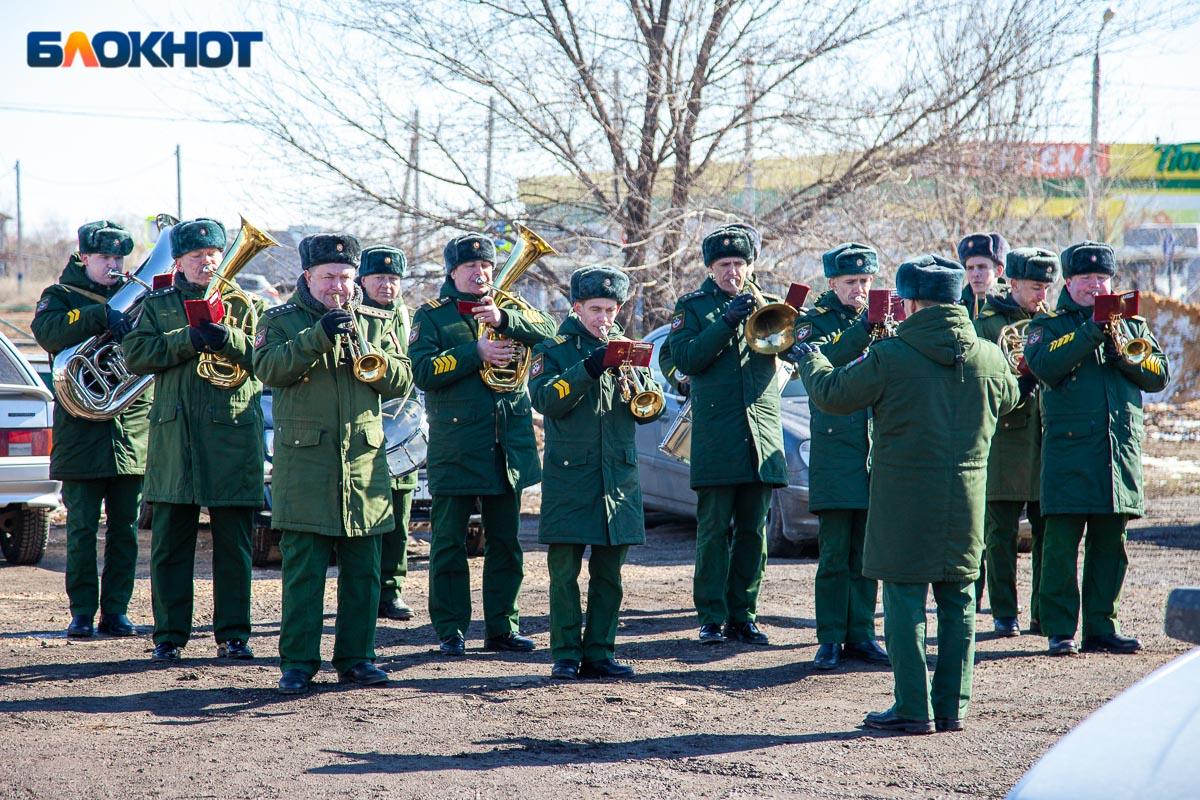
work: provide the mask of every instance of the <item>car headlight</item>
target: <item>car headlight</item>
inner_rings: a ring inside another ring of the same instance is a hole
[[[810,463],[810,446],[811,440],[806,439],[801,441],[800,441],[797,447],[797,452],[805,467],[807,468]]]

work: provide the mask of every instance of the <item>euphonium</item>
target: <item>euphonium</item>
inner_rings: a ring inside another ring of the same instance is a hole
[[[506,262],[497,273],[494,282],[488,283],[478,277],[477,282],[484,290],[490,290],[497,307],[518,312],[529,311],[534,308],[518,296],[508,291],[520,276],[534,263],[543,256],[557,253],[545,240],[524,226],[517,223],[512,223],[518,237]],[[497,366],[486,363],[480,370],[481,378],[490,389],[497,392],[508,392],[518,390],[526,380],[531,360],[530,349],[520,342],[515,342],[517,352],[507,365]],[[485,323],[480,323],[478,334],[480,339],[486,336],[492,340],[504,339],[493,328]]]
[[[617,380],[623,403],[627,403],[633,416],[640,419],[652,418],[660,414],[665,406],[665,401],[662,394],[648,387],[645,383],[641,374],[632,364],[631,359],[626,359],[616,370]],[[618,341],[621,339],[608,339],[609,326],[601,326],[600,330],[602,342]]]
[[[758,307],[747,319],[745,325],[745,334],[747,345],[752,351],[762,354],[773,355],[789,350],[794,343],[794,326],[798,311],[783,302],[769,303],[758,289],[751,281],[747,279],[742,288],[752,294]]]
[[[241,329],[249,340],[254,339],[257,322],[257,315],[251,299],[232,282],[237,273],[262,249],[280,244],[269,235],[247,222],[243,216],[239,231],[230,247],[226,251],[220,265],[211,272],[211,277],[204,294],[206,300],[225,289],[221,296],[224,307],[224,313],[221,323],[228,327]],[[215,353],[201,353],[196,369],[199,376],[218,388],[233,389],[241,385],[248,377],[248,371]]]
[[[351,359],[353,372],[357,379],[365,383],[371,383],[383,376],[386,371],[386,362],[382,355],[372,352],[367,344],[363,340],[356,321],[352,318],[349,330],[338,337],[343,341]],[[349,302],[342,304],[341,295],[334,293],[333,298],[336,306],[349,312],[353,315],[353,308]]]
[[[149,387],[153,379],[153,375],[136,375],[128,372],[122,348],[107,331],[58,353],[53,359],[52,380],[57,402],[74,416],[95,421],[109,420],[121,413]],[[130,315],[135,323],[140,313],[140,303],[156,277],[171,272],[174,261],[171,256],[169,228],[179,222],[167,214],[159,214],[155,220],[160,235],[154,249],[133,275],[125,275],[127,283],[108,300],[107,307]]]
[[[1032,319],[1028,318],[1015,321],[1003,327],[998,335],[997,344],[1000,348],[1012,372],[1017,375],[1023,374],[1021,367],[1027,334],[1028,326]],[[1039,302],[1034,312],[1035,315],[1046,311],[1044,304]]]

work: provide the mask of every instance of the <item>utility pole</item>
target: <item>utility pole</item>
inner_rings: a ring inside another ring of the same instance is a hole
[[[16,188],[16,211],[17,233],[17,268],[16,272],[19,282],[24,273],[23,254],[23,221],[21,197],[21,184],[20,161],[15,162]]]
[[[182,204],[182,178],[181,155],[181,147],[177,144],[175,152],[177,172],[177,216],[179,220],[183,221]]]
[[[1102,21],[1095,38],[1092,79],[1091,135],[1088,158],[1087,201],[1087,238],[1095,241],[1097,225],[1097,191],[1099,180],[1098,152],[1099,146],[1099,104],[1100,82],[1100,42],[1102,31],[1116,13],[1110,8],[1106,8],[1102,17]]]
[[[487,149],[485,179],[485,201],[488,205],[492,204],[494,144],[495,110],[495,104],[494,97],[489,98],[486,129],[486,145]]]
[[[753,65],[751,61],[747,60],[744,65],[745,87],[745,110],[746,122],[745,126],[744,159],[745,164],[743,205],[748,221],[754,221],[756,214],[756,195],[754,173],[753,146]]]

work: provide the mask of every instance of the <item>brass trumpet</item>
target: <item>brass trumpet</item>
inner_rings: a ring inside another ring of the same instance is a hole
[[[358,380],[368,384],[382,378],[386,371],[386,361],[381,355],[371,351],[368,344],[363,340],[355,319],[352,318],[349,331],[339,336],[350,356],[354,375]],[[353,309],[348,301],[344,305],[340,294],[336,293],[332,296],[336,306],[353,314]]]
[[[645,384],[642,375],[632,364],[632,360],[628,358],[616,368],[616,377],[623,402],[627,403],[634,417],[640,419],[652,418],[660,414],[666,405],[663,395]],[[601,338],[605,343],[624,340],[622,338],[612,339],[608,338],[609,326],[600,326]]]
[[[1108,331],[1123,359],[1128,363],[1135,366],[1140,364],[1152,353],[1152,345],[1149,339],[1142,337],[1131,337],[1121,315],[1117,313],[1110,317]]]
[[[745,321],[745,334],[748,347],[754,352],[767,355],[774,355],[788,350],[794,345],[794,326],[798,311],[783,302],[769,303],[755,285],[747,278],[742,288],[754,297],[757,307]]]

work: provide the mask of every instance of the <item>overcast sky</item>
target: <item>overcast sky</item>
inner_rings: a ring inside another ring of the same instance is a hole
[[[186,217],[215,216],[233,226],[240,212],[261,225],[320,224],[320,220],[303,219],[297,181],[262,155],[263,142],[254,131],[221,122],[222,108],[196,96],[193,83],[205,70],[177,68],[103,69],[33,69],[26,65],[26,36],[33,30],[98,32],[104,30],[133,31],[262,30],[265,41],[252,46],[256,64],[264,64],[272,39],[270,3],[259,0],[209,0],[191,7],[144,0],[107,0],[103,3],[38,0],[31,2],[4,2],[0,20],[0,212],[16,216],[15,162],[21,161],[23,227],[31,234],[60,231],[69,236],[81,222],[107,217],[130,220],[176,209],[176,145],[182,148],[183,213]],[[1200,142],[1200,3],[1170,31],[1151,34],[1102,54],[1103,75],[1101,139],[1107,141],[1142,142]],[[1067,140],[1085,142],[1089,135],[1091,64],[1081,62],[1063,85],[1069,99],[1059,116]],[[1119,19],[1123,4],[1113,3]]]

